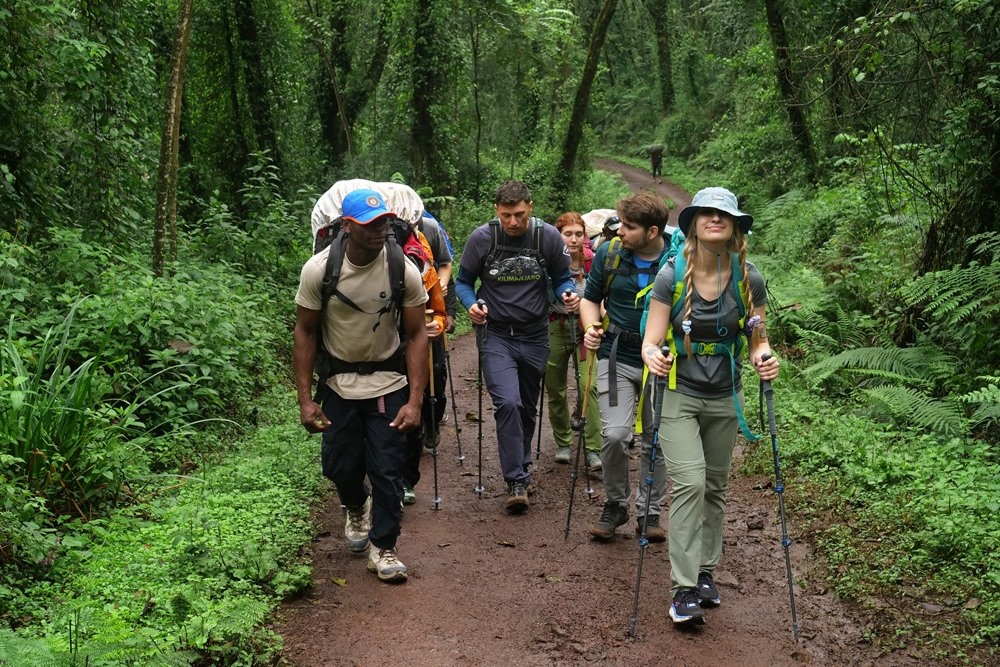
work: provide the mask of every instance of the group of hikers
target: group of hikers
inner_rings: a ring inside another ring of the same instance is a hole
[[[383,581],[406,581],[407,571],[396,550],[403,505],[413,502],[424,447],[436,455],[445,402],[445,333],[453,330],[457,302],[465,308],[476,331],[481,389],[484,382],[493,404],[501,472],[508,489],[503,509],[512,515],[528,512],[532,491],[532,441],[544,386],[555,445],[554,461],[569,464],[574,429],[580,431],[588,471],[603,478],[606,502],[588,530],[593,541],[608,542],[629,521],[633,487],[629,477],[630,450],[638,432],[642,470],[651,471],[645,484],[635,485],[636,533],[649,542],[668,542],[671,571],[671,619],[680,624],[703,620],[704,610],[722,601],[712,577],[721,557],[727,482],[738,429],[743,429],[742,348],[763,382],[778,376],[778,361],[770,351],[765,326],[766,289],[760,273],[746,260],[747,236],[753,221],[730,191],[714,186],[698,192],[672,229],[664,200],[648,191],[620,199],[600,235],[590,238],[583,215],[567,211],[551,226],[533,215],[533,198],[524,183],[511,180],[496,189],[495,218],[471,232],[455,271],[447,235],[407,186],[356,181],[339,182],[318,201],[313,216],[314,233],[328,244],[304,264],[296,297],[294,364],[301,423],[310,433],[322,432],[322,467],[346,509],[345,538],[349,551],[368,554],[367,567]],[[566,396],[571,366],[579,400],[572,415]],[[665,529],[660,517],[669,482],[669,515]]]

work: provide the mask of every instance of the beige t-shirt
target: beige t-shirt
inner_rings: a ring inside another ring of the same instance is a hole
[[[381,361],[390,357],[399,347],[399,339],[393,307],[379,318],[378,312],[391,298],[387,254],[384,248],[379,256],[367,266],[354,266],[345,254],[337,289],[353,301],[363,312],[350,307],[334,295],[328,302],[323,322],[326,350],[336,358],[350,362]],[[407,385],[406,377],[392,371],[379,371],[371,374],[343,373],[330,376],[327,385],[345,399],[354,400],[378,397]],[[301,271],[299,288],[295,300],[300,307],[320,311],[322,283],[329,251],[328,247],[308,260]],[[421,306],[428,298],[419,272],[412,262],[405,261],[403,307]]]

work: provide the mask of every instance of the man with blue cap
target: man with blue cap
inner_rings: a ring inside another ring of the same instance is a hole
[[[322,466],[324,475],[334,483],[347,512],[345,535],[348,551],[368,554],[368,568],[384,581],[401,582],[407,579],[407,568],[397,557],[396,542],[400,529],[405,433],[420,426],[424,391],[429,371],[424,309],[427,297],[419,271],[388,238],[390,214],[380,194],[370,189],[356,189],[345,196],[342,203],[343,235],[304,264],[296,297],[297,311],[294,335],[294,368],[301,423],[310,433],[322,432]],[[314,369],[320,368],[320,382],[314,399],[311,393]],[[400,321],[406,336],[405,347],[399,337]],[[393,284],[393,275],[402,276],[398,284]]]

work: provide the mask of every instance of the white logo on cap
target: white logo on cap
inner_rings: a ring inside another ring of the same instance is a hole
[[[717,200],[721,201],[725,199],[724,196],[718,194],[714,194],[711,196],[713,200]]]
[[[366,200],[367,206],[374,208],[379,207],[380,203],[377,197],[373,196],[369,196]]]

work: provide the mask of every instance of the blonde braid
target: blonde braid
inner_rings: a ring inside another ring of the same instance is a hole
[[[694,265],[698,250],[698,246],[696,233],[692,225],[691,234],[687,237],[683,251],[686,267],[684,278],[685,286],[685,290],[684,313],[683,320],[687,321],[691,319],[693,291],[694,290],[693,281]],[[685,332],[684,339],[684,348],[686,353],[689,358],[693,356],[690,333]]]
[[[745,317],[749,320],[754,314],[755,307],[750,282],[749,272],[746,260],[747,246],[746,236],[737,228],[734,233],[734,237],[738,250],[739,259],[742,271],[742,279],[747,298],[748,311]],[[758,327],[754,327],[751,333],[750,344],[750,349],[755,349],[759,342],[759,332]],[[743,294],[738,296],[742,298]]]

